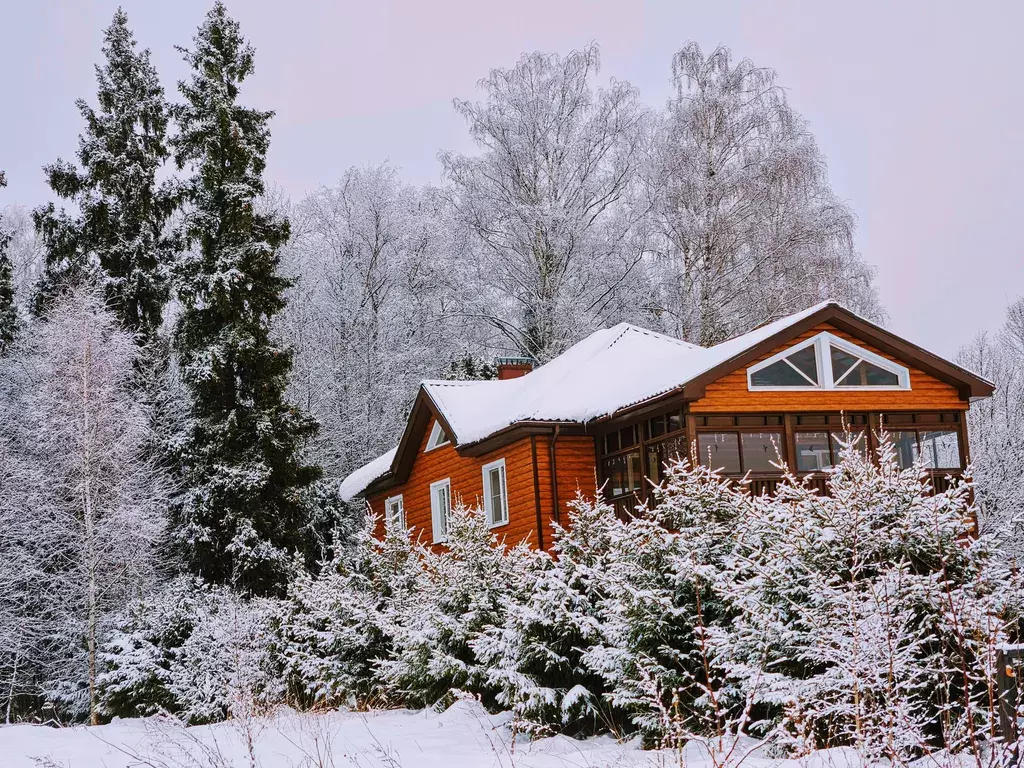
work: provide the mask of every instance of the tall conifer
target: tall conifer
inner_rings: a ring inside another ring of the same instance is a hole
[[[0,227],[0,356],[4,355],[16,337],[19,324],[13,281],[13,266],[8,250],[13,234]],[[6,186],[6,179],[4,171],[0,171],[0,188]]]
[[[157,173],[169,155],[166,141],[168,106],[148,50],[138,50],[124,12],[119,8],[103,37],[104,64],[96,67],[98,88],[96,109],[83,100],[75,102],[87,126],[79,138],[78,158],[81,168],[60,159],[44,168],[50,186],[59,197],[74,203],[79,212],[74,216],[49,204],[34,210],[35,225],[47,249],[45,268],[37,291],[35,310],[43,315],[55,296],[89,276],[96,276],[124,328],[139,335],[139,341],[151,341],[161,323],[169,288],[169,267],[174,245],[165,235],[165,224],[175,208],[172,184],[157,182]]]
[[[288,220],[258,210],[272,114],[238,105],[239,84],[253,71],[254,50],[242,36],[238,25],[218,1],[195,36],[193,50],[181,50],[192,71],[191,80],[178,84],[185,102],[174,109],[181,131],[174,144],[178,168],[191,167],[193,174],[185,186],[186,211],[183,228],[189,248],[178,264],[177,290],[183,306],[174,342],[181,361],[182,377],[191,394],[191,417],[178,447],[185,493],[176,513],[176,536],[189,569],[206,579],[257,594],[282,590],[294,550],[311,556],[309,487],[319,477],[320,468],[304,465],[298,453],[303,442],[316,431],[316,422],[285,401],[284,393],[292,364],[291,351],[270,340],[270,320],[285,306],[284,292],[292,282],[279,273],[279,249],[289,237]]]

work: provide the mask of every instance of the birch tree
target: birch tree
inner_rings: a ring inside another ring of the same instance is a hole
[[[804,119],[791,108],[773,70],[758,67],[748,60],[735,61],[729,48],[720,47],[706,55],[696,43],[688,43],[675,56],[671,65],[675,94],[656,123],[644,175],[651,208],[651,269],[657,288],[657,306],[667,332],[707,346],[830,296],[873,318],[882,315],[873,284],[873,273],[853,249],[854,216],[848,207],[836,198],[829,185],[824,158]]]
[[[132,335],[122,331],[98,289],[82,286],[52,307],[48,322],[34,326],[31,344],[24,344],[8,367],[3,427],[7,441],[8,475],[5,479],[4,527],[22,564],[19,582],[27,594],[20,622],[35,622],[44,635],[47,658],[43,691],[49,698],[66,706],[71,714],[88,714],[91,723],[98,722],[97,651],[114,611],[144,590],[154,577],[158,559],[155,548],[163,532],[168,485],[148,452],[150,416],[133,391],[135,365],[140,353]]]
[[[420,380],[445,377],[453,361],[474,350],[468,325],[455,316],[455,278],[449,271],[452,260],[447,254],[451,239],[443,223],[435,190],[415,188],[401,182],[396,169],[386,164],[349,169],[336,186],[322,188],[302,201],[293,212],[293,237],[285,252],[285,270],[297,277],[277,328],[296,353],[289,393],[321,423],[321,430],[311,443],[328,476],[339,478],[394,445],[404,425],[404,418]]]
[[[1002,552],[1020,560],[1024,554],[1021,542],[1024,531],[1024,297],[1012,303],[1008,309],[1003,327],[994,334],[981,334],[969,345],[960,351],[958,359],[961,364],[992,381],[996,386],[993,396],[971,404],[968,416],[972,466],[980,512],[979,524],[983,532],[997,536]]]
[[[485,96],[484,102],[455,101],[455,108],[464,118],[480,154],[469,156],[445,151],[440,157],[447,180],[446,192],[457,222],[472,236],[465,257],[476,259],[479,278],[464,298],[464,311],[488,324],[506,347],[541,360],[550,359],[587,332],[622,319],[623,312],[632,311],[635,284],[642,269],[642,215],[630,203],[640,161],[645,111],[633,86],[613,79],[601,89],[594,85],[600,66],[599,48],[595,44],[565,56],[537,53],[524,55],[512,69],[494,69],[479,85]]]

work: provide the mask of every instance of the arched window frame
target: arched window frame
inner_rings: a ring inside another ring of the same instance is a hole
[[[901,365],[826,331],[791,347],[785,349],[765,360],[747,369],[748,391],[816,391],[820,390],[839,391],[894,391],[911,389],[909,370],[906,366]],[[808,384],[804,386],[755,385],[752,378],[753,374],[770,366],[796,352],[814,345],[816,362],[818,385]],[[836,386],[829,347],[833,346],[849,354],[897,375],[899,382],[895,385],[874,385]]]

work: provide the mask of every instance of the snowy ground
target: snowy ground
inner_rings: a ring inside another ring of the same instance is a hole
[[[266,768],[554,768],[670,766],[711,767],[706,755],[692,744],[682,756],[674,753],[641,751],[636,743],[619,744],[607,736],[581,741],[560,737],[536,741],[514,740],[505,725],[507,716],[490,716],[474,702],[462,701],[442,714],[426,711],[386,711],[371,713],[332,713],[316,715],[286,712],[272,718],[228,723],[185,729],[157,719],[121,720],[105,726],[57,729],[31,725],[0,726],[0,767],[5,768],[247,768],[253,764]],[[741,764],[750,768],[808,768],[808,763],[848,768],[857,762],[846,750],[835,750],[806,762],[768,760],[752,753]],[[256,760],[249,760],[249,742]]]

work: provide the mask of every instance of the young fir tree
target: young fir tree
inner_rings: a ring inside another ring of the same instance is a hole
[[[8,250],[13,233],[0,228],[0,356],[3,356],[17,336],[19,321],[15,297],[13,278],[13,266]],[[6,186],[6,178],[4,172],[0,170],[0,188]]]
[[[96,109],[80,99],[76,104],[87,125],[79,140],[78,158],[81,168],[61,160],[44,168],[50,186],[60,198],[73,202],[80,213],[75,217],[49,204],[34,210],[33,219],[46,249],[46,264],[36,292],[35,311],[44,315],[56,296],[89,275],[98,275],[107,300],[125,329],[138,335],[139,342],[152,341],[162,321],[162,314],[169,290],[169,266],[174,244],[165,234],[165,225],[175,206],[172,184],[158,184],[157,173],[169,155],[166,143],[168,107],[148,50],[137,50],[125,13],[119,8],[104,36],[104,64],[96,68],[98,88]]]
[[[261,595],[282,590],[296,550],[311,563],[317,555],[311,520],[311,487],[320,475],[320,468],[304,464],[299,454],[302,443],[316,432],[316,423],[284,399],[292,361],[291,352],[270,340],[271,319],[285,306],[284,292],[293,282],[279,273],[280,248],[290,236],[288,221],[257,210],[270,135],[267,124],[272,114],[238,105],[239,85],[253,70],[254,49],[243,39],[238,25],[218,1],[194,38],[194,49],[182,51],[193,72],[190,81],[178,84],[185,101],[174,110],[181,130],[175,141],[176,164],[194,170],[183,191],[189,207],[184,218],[184,234],[190,248],[177,265],[177,291],[183,306],[174,341],[181,362],[181,376],[191,395],[191,417],[176,449],[185,492],[176,511],[175,536],[190,570],[207,580]]]

